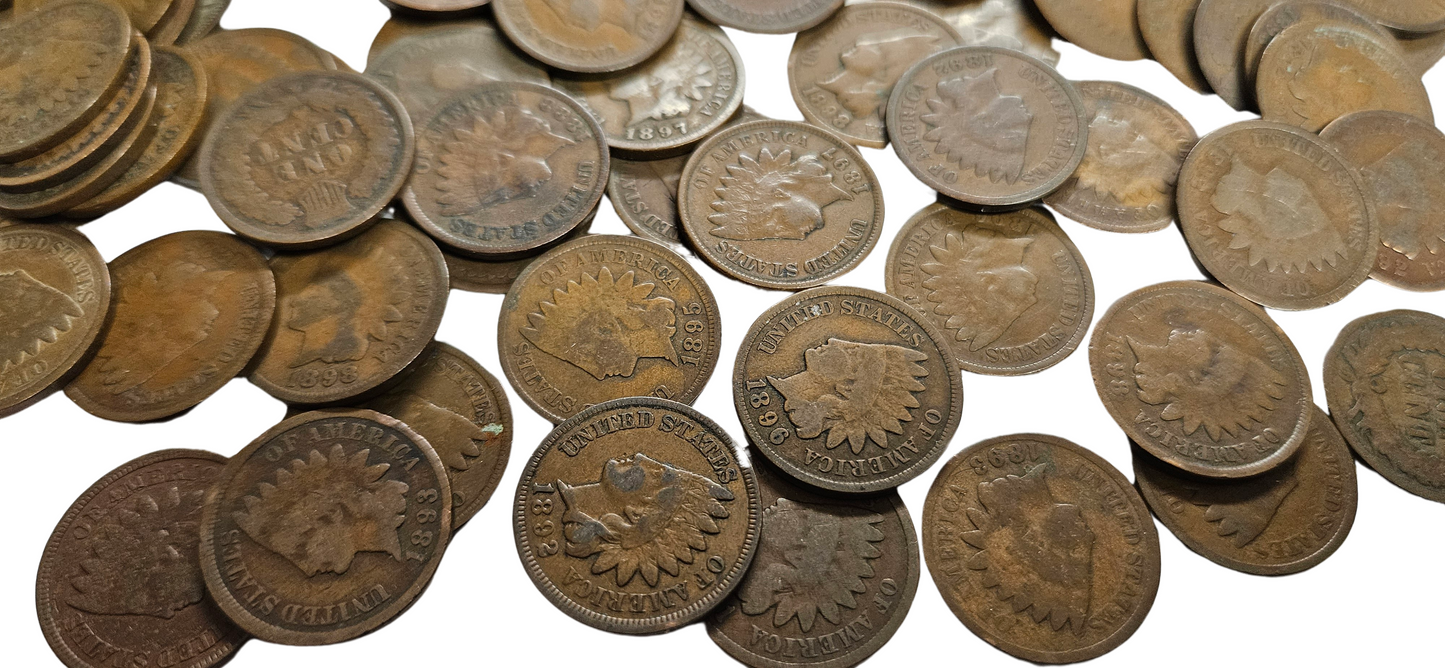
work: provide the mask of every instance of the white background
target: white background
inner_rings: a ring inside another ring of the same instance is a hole
[[[1352,533],[1335,556],[1304,574],[1278,578],[1253,577],[1222,568],[1189,551],[1160,525],[1164,572],[1154,609],[1132,639],[1097,662],[1118,666],[1337,665],[1350,661],[1440,665],[1443,648],[1439,602],[1445,599],[1445,506],[1408,495],[1359,465],[1359,513]],[[700,624],[658,637],[629,637],[594,631],[559,612],[535,590],[516,557],[508,510],[521,465],[551,427],[508,390],[516,426],[511,463],[494,499],[454,539],[429,591],[405,615],[372,635],[336,646],[296,648],[251,641],[238,652],[233,667],[585,665],[589,668],[660,665],[729,666],[735,663],[713,645]],[[283,416],[284,406],[244,380],[236,380],[187,415],[166,423],[136,426],[105,422],[82,411],[60,393],[0,423],[0,447],[9,458],[0,498],[6,521],[0,564],[0,642],[8,666],[58,666],[38,629],[33,602],[34,574],[49,533],[74,498],[109,470],[135,457],[162,448],[201,448],[231,456]],[[1005,379],[966,374],[963,419],[946,457],[981,439],[1031,430],[1067,438],[1096,451],[1132,478],[1127,441],[1096,398],[1083,348],[1061,364],[1038,375]],[[1176,227],[1148,235],[1114,235],[1060,220],[1092,267],[1098,314],[1131,290],[1160,281],[1201,278]],[[388,16],[375,0],[235,0],[223,23],[228,28],[268,26],[300,33],[361,70],[372,38]],[[908,620],[869,665],[1012,666],[1022,663],[978,640],[953,617],[925,572]],[[116,213],[83,227],[108,261],[144,240],[185,229],[225,230],[200,194],[166,183]],[[1316,402],[1325,404],[1319,379],[1322,359],[1339,330],[1353,318],[1388,309],[1413,308],[1445,315],[1445,294],[1412,294],[1369,281],[1341,304],[1306,313],[1271,312],[1293,339],[1314,377]],[[1072,79],[1117,79],[1159,94],[1184,113],[1202,134],[1249,116],[1187,89],[1156,63],[1107,61],[1060,42],[1062,74]],[[745,286],[690,258],[715,292],[723,313],[723,351],[716,373],[695,406],[741,440],[728,382],[739,341],[759,313],[786,295]],[[891,149],[862,151],[882,181],[888,217],[878,248],[838,283],[883,290],[883,266],[889,245],[903,222],[933,199],[933,193],[910,176]],[[747,103],[772,118],[802,119],[789,94],[785,65],[793,38],[729,32],[746,61]],[[454,291],[438,337],[463,349],[501,378],[495,341],[500,296]],[[900,490],[917,522],[937,466]],[[605,202],[593,232],[626,234],[610,205]],[[1445,93],[1445,67],[1426,77],[1431,93]]]

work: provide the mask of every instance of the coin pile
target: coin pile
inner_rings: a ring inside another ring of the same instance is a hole
[[[434,340],[452,288],[504,293],[497,334],[502,373],[525,404],[557,425],[528,458],[514,496],[514,542],[529,578],[565,614],[604,631],[650,635],[702,620],[719,648],[746,665],[856,665],[878,650],[906,618],[925,563],[946,603],[967,628],[1007,654],[1042,664],[1091,660],[1119,646],[1138,629],[1158,592],[1162,556],[1151,512],[1190,549],[1228,568],[1268,576],[1308,570],[1339,548],[1355,519],[1355,455],[1404,490],[1445,503],[1438,430],[1445,393],[1445,318],[1417,311],[1384,312],[1347,325],[1324,364],[1328,414],[1316,406],[1306,362],[1265,309],[1316,309],[1340,300],[1370,277],[1410,290],[1445,290],[1444,149],[1419,75],[1445,54],[1445,11],[1432,1],[1118,0],[844,2],[829,0],[397,0],[361,74],[297,35],[269,29],[215,30],[228,2],[204,0],[17,0],[0,33],[0,214],[38,222],[0,223],[0,416],[21,410],[59,389],[84,410],[111,421],[146,422],[182,415],[239,374],[290,407],[288,417],[229,458],[194,450],[163,450],[120,466],[79,498],[56,527],[37,575],[37,608],[47,641],[66,665],[220,665],[250,637],[297,646],[340,642],[380,629],[408,608],[429,584],[451,538],[499,486],[515,435],[503,386],[462,350]],[[1177,225],[1210,280],[1149,285],[1117,300],[1094,325],[1087,356],[1100,400],[1133,445],[1135,484],[1088,448],[1041,433],[988,438],[946,460],[927,495],[919,536],[896,489],[940,462],[963,418],[963,371],[1007,377],[1046,371],[1080,348],[1094,319],[1094,284],[1083,256],[1046,206],[1085,226],[1141,234]],[[167,178],[199,189],[232,234],[188,230],[149,241],[106,263],[72,223],[105,214]],[[1117,81],[1071,81],[1058,74],[1054,34],[1111,59],[1156,58],[1187,85],[1263,115],[1204,136],[1158,96]],[[731,384],[750,466],[727,431],[692,407],[720,361],[723,310],[687,253],[734,280],[791,293],[757,317],[735,355]],[[882,292],[827,284],[857,267],[883,237],[883,192],[860,147],[886,148],[939,196],[892,237]],[[804,122],[768,119],[745,107],[743,60],[722,27],[797,36],[786,68]],[[589,234],[604,192],[634,236]]]

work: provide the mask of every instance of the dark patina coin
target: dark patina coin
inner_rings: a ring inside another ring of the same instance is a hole
[[[683,15],[685,0],[587,0],[580,2],[549,0],[493,0],[492,5],[497,21],[511,40],[533,57],[553,67],[573,72],[597,73],[618,71],[643,62],[663,48],[675,33]]]
[[[539,257],[535,255],[526,256],[515,259],[495,260],[477,259],[460,255],[443,249],[443,253],[448,270],[451,289],[473,292],[500,294],[505,294],[524,269]],[[562,243],[574,240],[588,234],[597,212],[595,209],[592,214],[570,234],[562,239]]]

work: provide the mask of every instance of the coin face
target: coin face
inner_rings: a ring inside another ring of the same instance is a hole
[[[900,0],[923,8],[950,23],[960,34],[960,46],[995,46],[1025,53],[1051,65],[1058,65],[1060,54],[1051,45],[1055,32],[1028,0]]]
[[[370,410],[335,410],[304,413],[280,422],[230,459],[207,497],[201,517],[199,550],[206,588],[225,614],[246,631],[267,642],[295,645],[333,644],[357,637],[389,623],[421,594],[439,564],[451,533],[451,493],[443,464],[427,441],[401,422]]]
[[[819,26],[798,34],[788,61],[788,78],[794,100],[809,122],[832,130],[855,145],[882,149],[889,142],[884,118],[890,95],[899,78],[913,65],[929,55],[962,44],[958,32],[942,18],[918,8],[894,2],[868,2],[845,7]]]
[[[1442,455],[1437,427],[1445,394],[1445,319],[1425,312],[1400,310],[1376,314],[1355,320],[1343,329],[1325,358],[1324,385],[1331,415],[1352,449],[1362,460],[1392,483],[1409,492],[1445,504],[1445,459]]]
[[[931,204],[903,225],[890,250],[885,271],[887,292],[918,310],[942,330],[960,367],[976,373],[1011,376],[1039,372],[1062,361],[1081,344],[1093,316],[1094,290],[1090,273],[1082,255],[1045,209],[1033,208],[1002,214],[972,214],[941,204]]]
[[[1341,300],[1367,279],[1378,255],[1379,225],[1364,181],[1339,153],[1313,134],[1289,125],[1264,121],[1246,121],[1217,130],[1200,141],[1182,167],[1177,198],[1180,224],[1190,248],[1203,267],[1226,287],[1262,305],[1287,310],[1315,309]]]
[[[1352,24],[1368,29],[1389,42],[1395,41],[1385,29],[1344,4],[1311,0],[1289,0],[1274,5],[1262,14],[1251,29],[1245,46],[1244,63],[1246,81],[1255,81],[1258,75],[1260,60],[1266,47],[1286,29],[1300,23],[1310,23],[1321,21]]]
[[[703,618],[736,588],[751,562],[759,540],[760,501],[751,469],[740,466],[731,438],[711,420],[683,404],[651,397],[633,397],[596,404],[559,425],[538,447],[524,468],[517,490],[513,525],[519,555],[534,584],[559,609],[581,622],[608,632],[638,634],[665,632]]]
[[[482,26],[495,31],[499,29],[491,18],[479,15],[448,16],[445,20],[439,21],[433,16],[414,13],[393,13],[377,32],[369,49],[367,62],[369,68],[376,58],[391,45],[405,37],[421,34],[435,34],[449,30]],[[465,54],[454,54],[454,57],[465,57]]]
[[[59,660],[71,668],[102,668],[119,665],[206,668],[226,663],[247,638],[207,596],[198,559],[199,521],[207,489],[218,481],[227,458],[199,450],[162,450],[128,462],[95,483],[74,502],[54,530],[42,557],[36,584],[37,613],[44,636]]]
[[[1305,438],[1313,408],[1308,372],[1292,342],[1261,308],[1226,290],[1203,282],[1181,281],[1151,285],[1120,298],[1099,321],[1089,344],[1089,360],[1095,387],[1107,410],[1128,436],[1152,455],[1177,468],[1209,478],[1243,478],[1268,472],[1289,459]]]
[[[1141,60],[1150,55],[1140,30],[1137,8],[1138,0],[1101,0],[1094,2],[1082,3],[1069,0],[1035,0],[1036,5],[1045,18],[1063,38],[1093,53],[1118,60]]]
[[[720,648],[745,665],[761,668],[812,666],[847,668],[865,660],[887,643],[909,612],[917,587],[921,568],[916,533],[907,508],[896,492],[844,500],[809,491],[795,484],[758,454],[752,458],[762,509],[759,545],[752,566],[737,588],[706,621],[708,634]]]
[[[1193,25],[1194,43],[1197,59],[1213,91],[1228,104],[1238,110],[1246,110],[1253,101],[1254,86],[1246,77],[1244,55],[1250,31],[1262,14],[1280,0],[1200,0]]]
[[[230,4],[231,0],[196,0],[195,7],[176,41],[178,45],[189,45],[209,35],[217,29],[222,16]]]
[[[524,269],[508,291],[498,323],[498,345],[503,371],[524,401],[549,421],[562,422],[593,404],[628,396],[655,396],[689,404],[698,397],[716,365],[721,343],[720,311],[708,286],[683,258],[659,244],[628,236],[596,235],[572,241],[548,252]]]
[[[131,24],[135,29],[143,33],[151,31],[173,4],[173,0],[111,0],[129,16]],[[28,12],[52,4],[61,4],[56,0],[15,0],[14,5],[19,12]]]
[[[1141,33],[1152,57],[1185,85],[1202,94],[1213,93],[1196,56],[1193,25],[1201,0],[1137,0],[1137,10]]]
[[[900,80],[889,103],[887,122],[894,149],[911,172],[927,185],[952,198],[980,206],[1012,206],[1040,199],[1059,188],[1078,166],[1088,145],[1088,122],[1082,98],[1072,84],[1047,65],[1021,53],[995,47],[964,47],[935,54],[916,65]]]
[[[268,337],[258,354],[249,379],[274,397],[293,404],[330,404],[356,398],[374,390],[399,373],[422,353],[439,326],[448,295],[448,278],[442,254],[431,240],[411,226],[398,221],[383,221],[361,236],[323,250],[298,254],[279,254],[270,261],[277,285],[277,308]]]
[[[491,4],[497,20],[512,41],[534,58],[554,67],[573,72],[597,73],[618,71],[642,62],[663,48],[677,30],[683,14],[684,0],[507,0],[496,0]]]
[[[706,19],[717,24],[755,33],[772,34],[784,34],[800,32],[813,27],[826,20],[843,6],[845,0],[688,0],[687,4]]]
[[[608,196],[622,221],[633,233],[645,239],[675,245],[682,243],[683,234],[679,227],[679,216],[677,206],[678,192],[683,170],[690,156],[684,155],[665,159],[640,161],[613,159],[609,177]]]
[[[423,230],[454,250],[497,259],[537,252],[570,233],[594,210],[606,187],[610,160],[604,132],[584,107],[563,93],[541,85],[513,82],[486,83],[451,99],[417,127],[417,164],[403,194],[407,211]]]
[[[1356,8],[1380,24],[1408,33],[1430,33],[1445,29],[1445,6],[1433,0],[1342,0],[1347,4]]]
[[[506,294],[515,280],[525,268],[537,259],[538,255],[529,255],[514,259],[500,260],[477,259],[442,250],[447,265],[451,288],[465,291],[498,294]],[[594,208],[593,213],[577,228],[561,241],[563,243],[588,235],[597,212]]]
[[[734,404],[748,437],[773,463],[794,478],[823,489],[852,493],[869,493],[893,488],[924,473],[942,454],[960,420],[963,398],[960,374],[943,332],[911,307],[894,297],[861,288],[823,287],[795,294],[762,314],[749,329],[736,358],[733,381]]]
[[[1067,440],[1045,435],[1023,434],[989,439],[963,450],[945,465],[927,494],[921,528],[923,551],[930,572],[947,605],[971,632],[1008,654],[1037,663],[1071,663],[1097,658],[1119,646],[1138,629],[1154,602],[1161,572],[1158,536],[1143,500],[1120,472],[1096,454]]]
[[[883,196],[878,179],[860,153],[840,137],[802,122],[761,120],[733,126],[708,138],[694,153],[684,169],[678,196],[678,206],[684,231],[701,256],[721,272],[751,284],[774,289],[796,290],[819,285],[850,271],[867,256],[877,242],[884,219]]]

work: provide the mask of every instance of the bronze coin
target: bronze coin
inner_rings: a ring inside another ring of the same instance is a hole
[[[186,27],[197,6],[198,0],[175,0],[154,28],[147,32],[147,38],[156,46],[173,46]]]
[[[483,259],[475,259],[442,250],[448,269],[451,289],[473,292],[500,294],[505,295],[521,272],[540,256],[532,255],[514,259],[492,261]],[[561,244],[588,235],[598,210],[594,209],[591,215],[586,219],[571,233],[562,239]]]
[[[1098,396],[1123,431],[1150,454],[1189,473],[1214,478],[1243,478],[1268,472],[1289,459],[1306,436],[1313,408],[1308,371],[1290,338],[1259,307],[1225,289],[1204,282],[1176,281],[1145,287],[1118,299],[1098,322],[1089,344],[1089,362]]]
[[[679,186],[684,168],[691,154],[662,159],[639,161],[620,159],[612,159],[607,193],[619,217],[629,230],[638,236],[651,241],[675,245],[682,244],[684,236],[681,230],[677,203]]]
[[[1379,225],[1365,182],[1337,151],[1311,133],[1289,125],[1264,121],[1246,121],[1217,130],[1201,140],[1186,160],[1180,174],[1177,198],[1180,226],[1192,252],[1205,269],[1228,288],[1261,305],[1288,310],[1318,308],[1341,300],[1367,279],[1378,255]]]
[[[177,45],[189,45],[206,37],[217,30],[221,18],[232,0],[196,0],[196,5],[176,41]]]
[[[133,28],[143,33],[150,32],[173,4],[173,0],[109,0],[127,13]],[[16,10],[23,13],[33,11],[47,5],[58,4],[67,0],[15,0],[14,5]]]
[[[330,644],[356,638],[389,623],[423,592],[441,559],[451,533],[451,492],[443,464],[427,441],[401,422],[370,410],[311,411],[282,421],[232,457],[207,496],[201,518],[199,553],[206,586],[217,604],[239,627],[267,642],[295,645]]]
[[[1255,89],[1252,82],[1246,79],[1244,56],[1250,31],[1261,15],[1280,0],[1200,0],[1193,26],[1196,57],[1213,91],[1230,106],[1238,110],[1245,110],[1252,104]]]
[[[1055,67],[1061,56],[1051,43],[1055,32],[1039,13],[1032,0],[900,0],[923,8],[950,23],[960,34],[962,46],[994,46],[1023,52]]]
[[[1401,50],[1402,55],[1413,70],[1422,76],[1431,70],[1445,55],[1445,30],[1422,35],[1393,32],[1392,34]]]
[[[538,447],[524,469],[517,489],[513,527],[519,555],[536,588],[564,613],[590,626],[616,633],[645,634],[669,631],[703,618],[736,588],[751,563],[759,539],[760,501],[752,471],[740,465],[731,439],[716,423],[684,404],[652,397],[632,397],[596,404],[557,426]]]
[[[676,31],[682,18],[685,0],[586,0],[580,3],[569,0],[495,0],[491,5],[496,18],[503,30],[514,43],[533,57],[553,67],[572,72],[597,73],[618,71],[643,62],[663,48]]]
[[[1039,207],[1001,214],[971,213],[932,203],[902,226],[890,249],[884,275],[888,293],[918,310],[949,337],[948,345],[959,365],[967,371],[991,375],[1015,376],[1039,372],[1065,360],[1084,339],[1093,315],[1094,289],[1089,269],[1077,248],[1049,214]]]
[[[444,244],[463,253],[497,259],[537,252],[573,231],[594,210],[606,188],[610,157],[602,128],[580,103],[554,89],[536,84],[513,82],[486,83],[450,99],[417,127],[417,160],[403,196],[406,209],[421,228]]]
[[[248,638],[207,596],[198,559],[199,522],[206,490],[218,480],[227,458],[209,452],[172,449],[152,453],[122,465],[95,483],[72,504],[49,538],[37,575],[36,600],[41,629],[60,662],[71,668],[107,668],[117,666],[173,666],[177,668],[208,668],[226,663]]]
[[[476,16],[454,17],[448,15],[446,20],[438,20],[432,16],[393,12],[374,37],[368,52],[368,67],[384,51],[392,45],[403,38],[416,35],[437,34],[455,29],[470,29],[478,26],[497,31],[498,28],[494,20],[487,16]],[[467,54],[453,54],[459,58]]]
[[[921,527],[924,558],[946,604],[968,629],[996,648],[1028,661],[1053,664],[1079,662],[1102,656],[1122,644],[1137,630],[1155,601],[1160,575],[1160,545],[1150,512],[1127,479],[1104,459],[1077,444],[1053,436],[1022,434],[988,439],[961,451],[944,466],[927,494]]]
[[[1308,0],[1287,0],[1272,6],[1261,15],[1250,30],[1246,44],[1243,63],[1246,81],[1257,81],[1261,57],[1268,45],[1286,29],[1300,23],[1323,21],[1352,24],[1369,30],[1381,37],[1389,38],[1390,34],[1383,28],[1347,6],[1330,1]]]
[[[110,324],[92,360],[66,388],[66,394],[84,410],[105,419],[140,423],[165,418],[189,409],[220,389],[246,367],[266,336],[275,308],[275,281],[261,253],[232,235],[205,231],[187,231],[167,235],[131,249],[109,263],[115,295]]]
[[[915,65],[899,82],[890,101],[887,121],[894,148],[906,167],[925,184],[954,199],[982,206],[1013,206],[1037,200],[1059,188],[1075,171],[1087,149],[1088,124],[1083,101],[1074,86],[1048,65],[1021,53],[995,47],[963,47],[936,54]]]
[[[382,221],[365,233],[339,245],[308,253],[276,255],[270,262],[277,284],[277,309],[266,341],[257,355],[249,380],[276,398],[295,404],[326,404],[355,399],[382,386],[420,356],[438,328],[449,292],[445,262],[434,242],[411,226],[398,221]]]
[[[1201,0],[1138,0],[1137,5],[1138,16],[1141,32],[1151,55],[1183,84],[1202,94],[1211,94],[1212,90],[1197,58],[1194,40],[1194,21]]]
[[[754,451],[750,455],[759,492],[761,512],[760,540],[753,563],[736,590],[705,620],[708,634],[716,644],[736,660],[754,668],[794,668],[804,666],[847,668],[861,663],[887,643],[904,620],[913,602],[921,571],[917,535],[906,506],[896,492],[844,500],[803,489]]]
[[[1097,0],[1093,2],[1079,2],[1075,0],[1033,0],[1044,17],[1063,38],[1090,52],[1117,60],[1138,60],[1150,57],[1148,48],[1140,31],[1137,8],[1138,0]]]
[[[487,4],[491,0],[383,0],[384,4],[392,5],[403,9],[419,12],[435,12],[440,13],[461,11],[475,9]]]
[[[1445,6],[1436,0],[1341,0],[1360,11],[1379,23],[1398,30],[1413,33],[1431,33],[1445,29]]]
[[[940,17],[916,7],[896,2],[867,2],[844,7],[825,22],[798,35],[788,59],[788,79],[793,98],[807,120],[817,126],[827,128],[855,145],[881,149],[888,144],[885,119],[889,97],[902,74],[923,58],[943,50],[959,46],[963,42],[957,31]]]
[[[1316,407],[1306,439],[1295,456],[1266,474],[1243,480],[1217,481],[1191,477],[1137,449],[1134,453],[1134,469],[1139,490],[1162,523],[1191,550],[1227,568],[1258,575],[1282,575],[1300,572],[1318,565],[1336,551],[1348,535],[1355,519],[1358,497],[1354,460],[1348,447],[1326,413]]]
[[[1445,456],[1441,456],[1440,416],[1445,400],[1445,319],[1425,312],[1400,310],[1365,316],[1345,326],[1326,356],[1323,380],[1331,416],[1354,452],[1384,478],[1410,493],[1445,504]]]
[[[678,196],[680,218],[687,237],[703,259],[733,278],[766,288],[796,290],[819,285],[850,271],[870,253],[880,236],[884,218],[881,184],[863,156],[843,139],[826,130],[798,122],[765,120],[740,124],[718,132],[698,147],[685,167]]]
[[[902,300],[866,289],[845,287],[821,287],[793,295],[763,313],[752,325],[736,357],[733,380],[734,404],[749,441],[789,475],[814,487],[846,493],[869,493],[894,488],[922,474],[941,456],[961,419],[963,392],[960,370],[941,330]]]
[[[843,6],[845,0],[687,0],[687,4],[695,11],[711,22],[749,32],[765,34],[785,34],[801,32],[817,25],[828,19]]]

